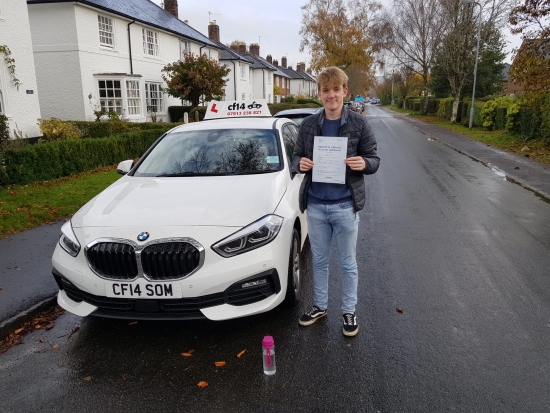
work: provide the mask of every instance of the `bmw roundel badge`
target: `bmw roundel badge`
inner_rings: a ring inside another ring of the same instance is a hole
[[[141,232],[137,237],[138,241],[144,241],[148,239],[149,237],[149,233],[147,232]]]

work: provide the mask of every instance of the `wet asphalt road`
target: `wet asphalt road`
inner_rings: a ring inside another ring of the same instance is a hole
[[[550,412],[550,205],[529,191],[507,181],[496,172],[426,136],[372,105],[367,114],[377,137],[382,161],[379,173],[368,178],[367,205],[362,212],[357,253],[360,272],[358,316],[361,331],[356,338],[345,338],[341,332],[338,268],[334,254],[331,264],[331,296],[328,318],[305,329],[296,320],[310,301],[309,295],[301,308],[282,308],[254,317],[224,322],[140,322],[134,325],[122,322],[62,315],[53,330],[35,332],[25,337],[25,343],[0,356],[0,412],[136,412],[140,411],[232,412]],[[262,375],[260,343],[265,334],[274,335],[277,353],[277,375],[270,377]],[[69,333],[78,322],[82,328],[68,340]],[[304,265],[303,276],[310,278],[310,265]],[[180,353],[193,349],[193,357],[182,357]],[[226,361],[225,367],[215,368],[214,361]],[[209,387],[197,388],[198,381],[208,381]],[[306,247],[304,262],[311,258]]]

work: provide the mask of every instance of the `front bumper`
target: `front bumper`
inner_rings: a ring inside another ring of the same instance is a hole
[[[82,316],[89,315],[110,318],[141,320],[166,320],[221,319],[237,317],[249,312],[257,312],[257,303],[261,303],[262,308],[271,303],[277,305],[280,297],[281,287],[279,276],[275,268],[240,280],[222,292],[197,297],[177,299],[159,299],[155,300],[112,298],[94,295],[81,290],[63,276],[54,268],[52,272],[60,290],[58,297],[58,304],[70,312]],[[266,282],[250,287],[242,288],[242,284],[266,279]]]

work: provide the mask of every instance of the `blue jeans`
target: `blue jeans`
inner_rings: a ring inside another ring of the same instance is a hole
[[[359,217],[354,211],[352,201],[343,203],[329,205],[319,204],[307,204],[307,218],[309,237],[312,252],[313,266],[314,304],[321,309],[326,309],[328,305],[328,270],[331,248],[331,240],[334,235],[339,255],[339,264],[343,271],[342,284],[342,313],[354,313],[357,299],[358,272],[356,258],[356,248],[358,231]]]

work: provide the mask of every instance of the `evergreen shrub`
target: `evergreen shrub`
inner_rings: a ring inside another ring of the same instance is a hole
[[[2,165],[0,169],[0,186],[15,185],[23,185],[33,182],[51,180],[78,173],[88,171],[100,166],[106,166],[116,164],[123,160],[139,158],[165,131],[172,127],[165,124],[165,130],[157,129],[129,132],[118,135],[100,139],[72,139],[47,142],[26,146],[22,148],[7,149],[2,154]]]
[[[533,108],[524,106],[520,108],[519,116],[520,126],[520,133],[523,138],[527,140],[534,139],[540,136],[541,118],[539,113]]]
[[[193,108],[192,106],[169,106],[168,109],[169,115],[172,123],[173,122],[179,122],[183,119],[185,111],[189,113]]]
[[[297,103],[300,104],[306,104],[310,103],[315,104],[320,107],[321,105],[322,107],[322,103],[314,99],[308,99],[300,98],[302,99],[297,99]]]

